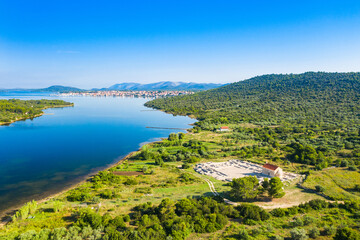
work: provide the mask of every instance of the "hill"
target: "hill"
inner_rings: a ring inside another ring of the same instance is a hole
[[[161,82],[145,84],[135,83],[124,83],[116,84],[106,89],[109,90],[132,90],[136,91],[143,90],[149,91],[150,90],[202,90],[207,90],[219,87],[223,85],[224,84],[204,83],[191,83],[179,82],[172,82],[166,81],[168,82]]]
[[[60,93],[67,92],[78,92],[85,91],[85,90],[73,87],[57,85],[55,85],[45,88],[35,89],[31,89],[20,88],[12,89],[0,89],[0,92],[62,92]]]
[[[293,122],[311,124],[315,123],[317,124],[321,123],[329,125],[336,125],[345,123],[350,124],[359,124],[360,77],[360,73],[340,73],[309,72],[301,74],[275,74],[259,76],[211,90],[189,95],[163,99],[157,99],[146,103],[146,106],[164,110],[170,113],[184,115],[193,114],[201,119],[216,119],[224,116],[233,122],[247,122],[265,124],[279,124],[285,122],[289,123]]]
[[[85,90],[73,87],[57,85],[55,85],[47,88],[37,89],[32,90],[32,91],[41,92],[78,92],[83,91]]]

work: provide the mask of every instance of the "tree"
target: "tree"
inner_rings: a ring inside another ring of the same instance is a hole
[[[231,197],[235,198],[236,199],[247,200],[256,198],[259,193],[258,186],[259,188],[259,182],[257,178],[253,176],[250,176],[246,177],[234,179],[233,180],[231,185],[231,189],[230,193]]]
[[[280,198],[284,196],[285,194],[284,190],[283,189],[283,184],[280,179],[281,178],[275,177],[270,179],[270,187],[268,191],[269,195],[270,196],[274,198]]]
[[[263,183],[262,181],[262,186],[265,192],[266,191],[267,191],[269,187],[270,183],[269,184],[269,179],[268,178],[264,178]]]

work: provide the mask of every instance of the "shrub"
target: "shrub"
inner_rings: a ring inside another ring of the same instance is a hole
[[[329,204],[329,203],[323,200],[317,199],[313,200],[312,200],[308,202],[308,204],[312,209],[316,210],[325,209],[323,208],[328,208]]]
[[[100,202],[100,197],[96,196],[95,195],[92,199],[92,203],[95,204],[101,203]]]
[[[64,206],[64,203],[58,200],[54,200],[56,201],[53,201],[53,210],[54,212],[58,212],[62,210]]]
[[[187,169],[191,168],[191,164],[187,163],[184,163],[182,166],[183,169]]]
[[[181,182],[188,183],[192,183],[197,181],[197,178],[191,174],[189,173],[182,173],[179,177],[179,181]]]
[[[91,226],[93,228],[99,228],[103,223],[103,219],[99,214],[94,212],[93,210],[88,208],[85,208],[80,210],[77,221],[76,220],[75,226],[83,227],[87,226]]]
[[[290,231],[291,239],[294,240],[304,240],[308,239],[308,237],[305,230],[303,229],[299,229],[295,228]]]
[[[13,221],[20,220],[18,219],[23,220],[29,217],[29,215],[31,215],[35,214],[38,206],[37,207],[37,202],[33,200],[33,201],[27,203],[23,206],[16,212],[12,218]]]
[[[272,215],[276,217],[284,217],[285,215],[285,210],[280,208],[275,208],[277,209],[273,209],[270,213]]]
[[[309,230],[309,236],[312,238],[316,238],[320,236],[320,232],[318,228],[315,227]]]
[[[249,240],[250,238],[250,237],[246,229],[242,229],[239,231],[238,238],[236,239],[243,240]]]
[[[356,166],[353,166],[353,165],[348,168],[350,171],[357,171],[357,170]]]
[[[124,222],[129,222],[130,220],[130,216],[128,215],[124,215],[123,218]]]
[[[73,190],[72,189],[67,197],[67,200],[72,202],[75,201],[86,201],[90,199],[91,197],[89,193],[83,190],[77,189]]]
[[[298,227],[299,226],[303,226],[304,224],[303,220],[301,218],[297,217],[298,218],[295,218],[293,222],[293,226]]]
[[[139,187],[141,188],[137,188],[133,191],[136,193],[150,194],[152,191],[153,190],[149,187]]]
[[[255,205],[249,204],[242,204],[239,206],[235,208],[239,211],[240,216],[245,220],[251,220],[249,219],[256,221],[264,221],[270,218],[270,214],[260,207]],[[253,222],[246,222],[248,224]]]
[[[285,239],[281,236],[275,235],[277,236],[273,236],[269,239],[274,240],[283,240]]]
[[[132,177],[128,178],[127,179],[124,183],[124,185],[137,185],[138,183],[135,178],[130,178]]]
[[[327,224],[324,228],[323,235],[328,236],[333,235],[335,234],[337,229],[336,228],[335,226],[327,226]]]
[[[149,168],[147,167],[149,166],[145,166],[142,168],[142,172],[145,174],[146,174]]]
[[[343,167],[348,167],[348,161],[346,160],[342,160],[340,166]]]
[[[334,240],[358,240],[359,238],[359,234],[354,230],[348,227],[343,227],[345,228],[341,228],[337,229],[336,234],[334,238]]]
[[[315,222],[316,219],[313,217],[309,216],[306,215],[306,217],[305,215],[303,219],[304,225],[309,225]]]
[[[288,208],[286,210],[286,215],[292,216],[290,215],[296,215],[298,212],[299,208],[296,206]]]
[[[116,193],[113,191],[109,189],[107,189],[105,190],[100,193],[100,197],[104,199],[112,199],[116,197]]]
[[[316,192],[317,192],[321,193],[325,191],[325,188],[324,187],[320,185],[316,185],[315,188]]]

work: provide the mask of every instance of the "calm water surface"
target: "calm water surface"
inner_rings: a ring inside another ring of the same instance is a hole
[[[49,109],[45,110],[46,115],[34,119],[14,123],[9,126],[0,126],[0,211],[22,204],[32,199],[37,199],[62,190],[83,179],[90,174],[107,166],[117,161],[130,152],[138,149],[143,144],[157,139],[179,130],[163,130],[146,128],[146,126],[183,128],[187,128],[195,121],[187,117],[175,116],[158,111],[151,111],[142,105],[150,99],[132,98],[112,98],[68,97],[64,98],[51,96],[44,94],[0,94],[0,98],[40,99],[44,98],[53,99],[57,98],[75,103],[74,107],[58,109]]]

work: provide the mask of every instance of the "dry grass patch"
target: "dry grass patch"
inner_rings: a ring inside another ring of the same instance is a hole
[[[355,191],[354,190],[355,185],[360,184],[360,173],[355,171],[349,171],[342,168],[333,168],[325,170],[311,173],[307,178],[303,185],[306,187],[314,190],[317,185],[324,187],[324,194],[335,200],[345,200],[360,199],[360,193]]]

